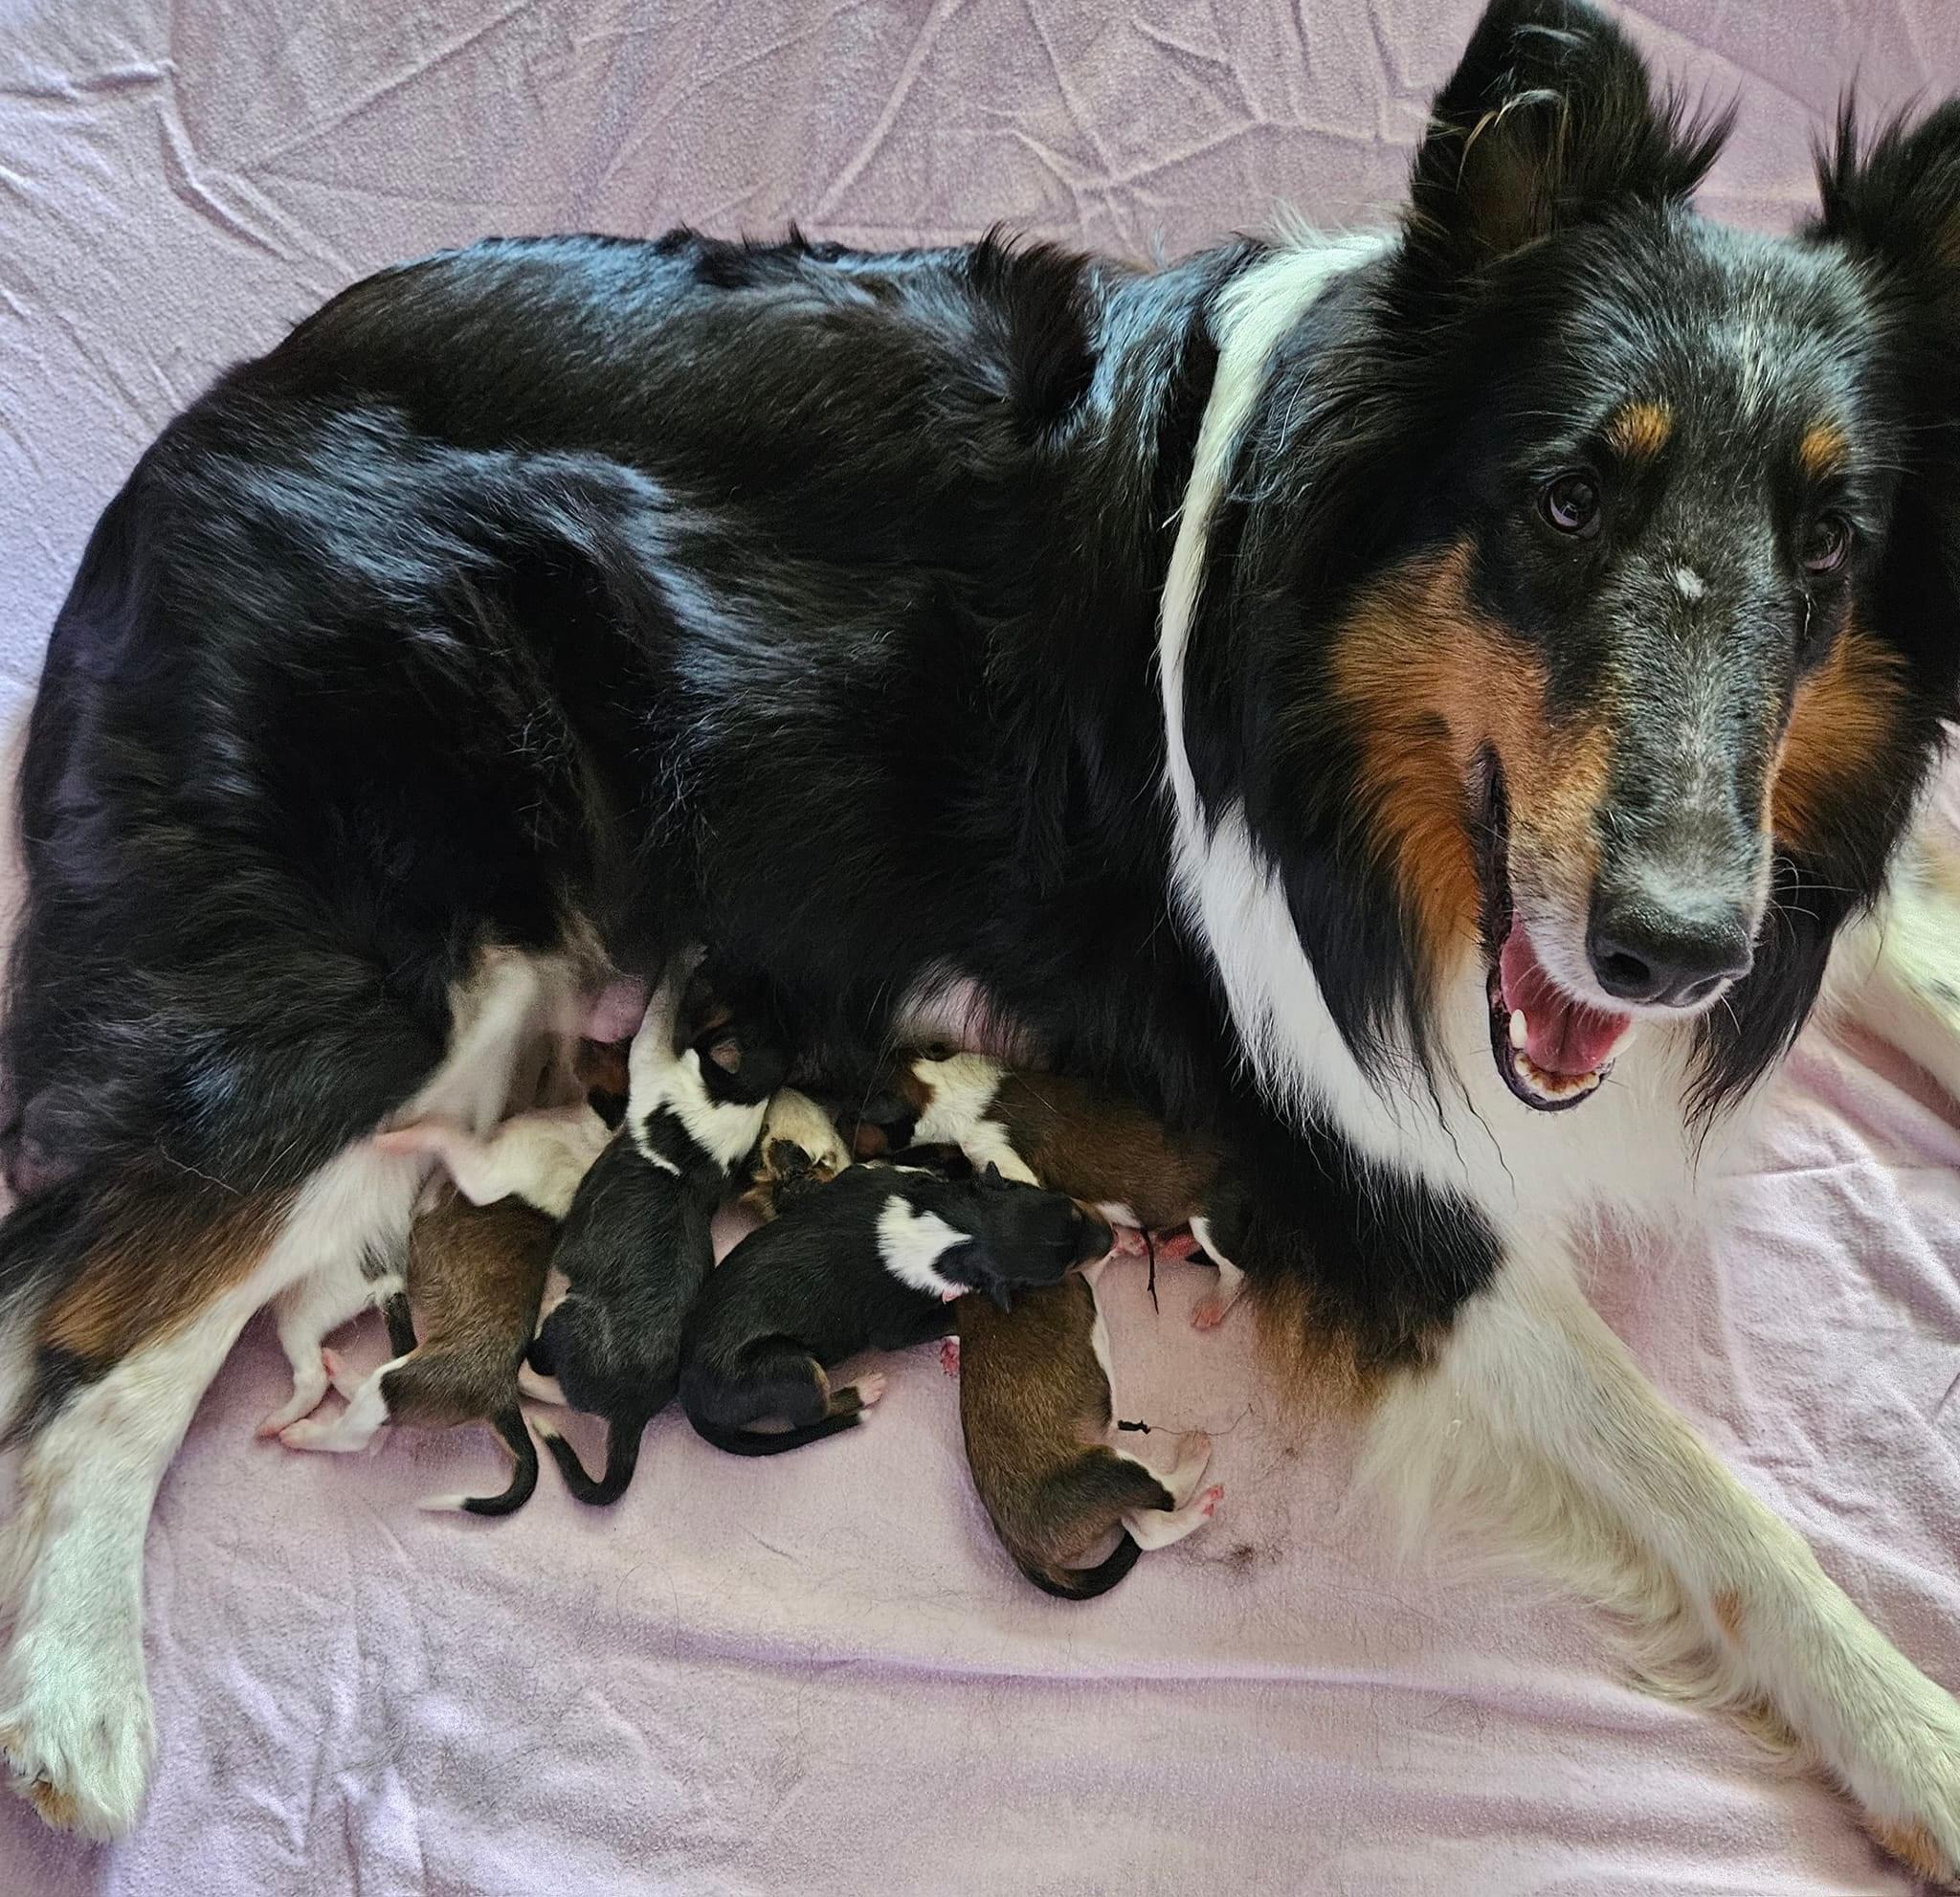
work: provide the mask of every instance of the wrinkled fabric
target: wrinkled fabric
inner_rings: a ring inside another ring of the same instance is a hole
[[[1567,1897],[1908,1891],[1820,1786],[1773,1776],[1735,1732],[1627,1689],[1584,1612],[1437,1556],[1398,1568],[1340,1427],[1301,1430],[1252,1374],[1248,1317],[1201,1337],[1183,1323],[1204,1272],[1166,1262],[1153,1314],[1139,1264],[1104,1274],[1123,1415],[1214,1431],[1225,1499],[1213,1525],[1084,1607],[1036,1596],[994,1546],[964,1475],[955,1388],[929,1349],[897,1361],[891,1390],[864,1429],[775,1463],[723,1458],[664,1417],[616,1510],[579,1511],[547,1468],[533,1505],[501,1525],[419,1514],[417,1496],[503,1480],[488,1431],[393,1439],[373,1458],[303,1457],[251,1438],[287,1378],[262,1320],[220,1376],[166,1484],[148,1544],[148,1644],[162,1756],[142,1827],[110,1848],[56,1838],[0,1798],[0,1892],[152,1893],[934,1892]],[[0,684],[18,704],[93,518],[158,427],[212,375],[374,266],[496,231],[782,228],[873,245],[968,236],[994,222],[1141,257],[1179,253],[1289,206],[1324,224],[1374,218],[1393,204],[1423,107],[1477,13],[1475,0],[1098,7],[1062,0],[542,5],[0,0]],[[1597,1300],[1658,1378],[1909,1655],[1960,1685],[1960,1111],[1882,1049],[1807,1047],[1748,1163],[1711,1187],[1721,1230],[1705,1242],[1625,1247],[1597,1261]],[[1705,199],[1719,214],[1778,228],[1808,203],[1808,141],[1852,74],[1876,107],[1960,90],[1960,14],[1943,0],[1793,0],[1759,8],[1655,0],[1633,25],[1689,86],[1744,95],[1744,130]]]

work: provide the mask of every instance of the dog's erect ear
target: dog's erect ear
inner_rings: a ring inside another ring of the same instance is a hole
[[[1960,98],[1944,103],[1915,127],[1901,120],[1889,124],[1861,153],[1855,108],[1848,99],[1840,109],[1835,141],[1817,155],[1821,211],[1806,234],[1814,239],[1838,242],[1877,267],[1883,286],[1915,301],[1942,325],[1941,351],[1950,347],[1950,326],[1960,319]]]
[[[1675,98],[1653,99],[1643,61],[1621,31],[1581,0],[1492,0],[1453,76],[1438,95],[1414,167],[1407,248],[1430,271],[1454,276],[1514,253],[1559,230],[1634,204],[1683,200],[1698,185],[1727,137],[1732,110],[1698,119]]]

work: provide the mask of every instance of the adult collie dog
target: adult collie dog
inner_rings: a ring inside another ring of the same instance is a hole
[[[1960,657],[1960,104],[1864,142],[1845,117],[1811,226],[1788,239],[1714,229],[1688,207],[1725,129],[1656,96],[1621,34],[1573,0],[1497,0],[1435,106],[1398,230],[1339,242],[1235,243],[1156,273],[1002,242],[894,256],[701,239],[498,241],[387,272],[352,288],[173,422],[101,517],[53,635],[18,787],[26,898],[12,962],[3,1154],[20,1201],[0,1232],[9,1419],[20,1467],[1,1579],[14,1626],[0,1683],[0,1746],[45,1817],[100,1835],[134,1820],[153,1747],[140,1631],[144,1529],[161,1471],[246,1316],[400,1247],[425,1162],[375,1149],[373,1132],[411,1115],[488,1126],[615,970],[644,975],[697,938],[768,977],[808,1044],[879,1040],[955,991],[1024,1048],[1232,1141],[1259,1183],[1243,1250],[1286,1375],[1370,1408],[1380,1461],[1417,1506],[1466,1504],[1633,1622],[1644,1661],[1812,1756],[1898,1855],[1938,1876],[1960,1871],[1960,1707],[1902,1657],[1656,1395],[1574,1287],[1572,1234],[1596,1213],[1666,1217],[1819,1002],[1843,996],[1960,1080],[1959,884],[1911,839]]]

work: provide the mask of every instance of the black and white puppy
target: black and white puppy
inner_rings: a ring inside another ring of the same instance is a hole
[[[693,994],[682,1003],[690,971],[683,962],[657,989],[631,1051],[626,1120],[584,1176],[569,1206],[552,1261],[568,1287],[540,1327],[526,1358],[536,1375],[554,1379],[568,1404],[608,1417],[608,1460],[602,1478],[590,1478],[568,1442],[544,1423],[538,1429],[575,1496],[599,1506],[615,1501],[632,1481],[644,1426],[674,1395],[684,1322],[713,1264],[711,1222],[736,1167],[747,1156],[761,1135],[768,1103],[787,1072],[786,1056],[767,1006],[758,995],[737,994],[718,983],[704,1020]],[[676,1049],[683,1015],[694,1038]]]
[[[977,1290],[1007,1309],[1015,1286],[1053,1284],[1073,1267],[1105,1258],[1113,1234],[1102,1216],[1060,1194],[1004,1179],[992,1165],[975,1179],[950,1180],[924,1170],[858,1165],[783,1203],[779,1216],[743,1240],[707,1282],[687,1329],[679,1385],[682,1403],[696,1430],[713,1444],[738,1454],[772,1455],[848,1428],[882,1394],[885,1378],[875,1372],[835,1390],[826,1371],[865,1349],[898,1350],[951,1331],[954,1299]],[[765,1432],[752,1426],[771,1419],[789,1427]]]

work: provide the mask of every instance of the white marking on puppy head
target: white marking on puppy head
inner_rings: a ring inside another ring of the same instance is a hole
[[[1705,591],[1705,583],[1701,575],[1685,565],[1674,569],[1672,576],[1677,589],[1684,599],[1690,602],[1700,601]]]
[[[891,1275],[911,1289],[943,1300],[964,1295],[971,1287],[945,1276],[935,1267],[947,1251],[969,1241],[969,1237],[932,1213],[916,1211],[902,1193],[893,1193],[887,1199],[877,1220],[879,1251],[883,1265]]]

